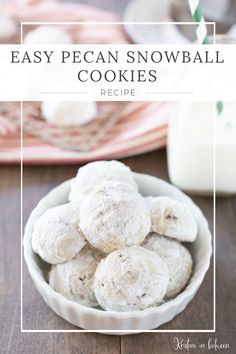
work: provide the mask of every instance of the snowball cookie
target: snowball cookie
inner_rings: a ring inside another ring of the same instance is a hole
[[[139,246],[134,246],[118,250],[110,254],[98,264],[94,277],[94,292],[99,304],[106,310],[117,311],[126,311],[141,310],[157,304],[161,302],[166,292],[169,280],[169,275],[167,266],[160,257],[153,252]]]
[[[95,119],[97,114],[97,107],[96,102],[91,101],[87,102],[79,101],[45,101],[41,103],[41,110],[43,118],[52,124],[64,126],[80,126],[88,123]]]
[[[167,264],[170,278],[165,298],[174,297],[184,289],[188,282],[192,271],[192,266],[193,264],[191,255],[187,248],[185,247],[177,241],[166,237],[154,234],[151,234],[148,238],[143,247],[144,247],[154,252],[161,257],[163,261]]]
[[[73,258],[85,245],[86,241],[79,227],[79,215],[78,208],[69,203],[52,208],[47,210],[40,218],[36,220],[32,237],[32,247],[35,253],[39,254],[42,259],[51,264],[55,264],[67,261]]]
[[[131,185],[136,192],[138,188],[136,183],[131,172],[130,168],[118,161],[113,160],[111,161],[98,161],[90,163],[84,166],[79,169],[76,177],[72,183],[72,188],[69,196],[69,200],[79,202],[98,185],[106,181],[118,181],[127,183]]]
[[[98,186],[90,193],[87,196],[81,204],[80,213],[80,227],[86,238],[91,245],[106,253],[109,253],[117,249],[128,246],[141,244],[150,230],[151,224],[150,215],[144,199],[139,193],[134,191],[131,185],[121,182],[108,181]]]
[[[24,44],[30,45],[37,44],[72,44],[72,40],[69,34],[61,28],[57,26],[40,26],[35,29],[27,33],[24,38]]]
[[[102,260],[102,255],[98,251],[93,249],[86,245],[77,255],[77,256],[68,262],[62,263],[52,266],[51,270],[49,273],[49,283],[55,291],[57,291],[68,299],[79,303],[85,306],[94,307],[98,305],[97,301],[95,297],[93,287],[93,283],[94,273],[96,269],[98,264]]]
[[[5,40],[14,36],[17,34],[17,25],[15,21],[12,17],[7,14],[2,13],[1,15],[0,13],[0,40]]]
[[[189,208],[184,204],[180,202],[169,197],[147,197],[146,201],[150,211],[152,224],[151,228],[153,232],[173,238],[174,238],[180,241],[192,242],[196,239],[198,230],[196,222]]]

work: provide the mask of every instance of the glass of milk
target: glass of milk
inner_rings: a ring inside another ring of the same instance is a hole
[[[215,155],[215,182],[217,194],[232,194],[236,193],[236,101],[234,102],[224,102],[224,109],[220,116],[216,111],[215,103],[209,102],[184,102],[178,104],[177,113],[169,122],[167,152],[168,150],[168,165],[169,175],[171,182],[180,188],[191,193],[208,194],[213,192],[214,184],[214,153]]]
[[[200,194],[211,194],[214,189],[214,183],[217,195],[231,195],[236,193],[236,97],[234,102],[223,102],[223,110],[219,116],[216,107],[216,102],[183,102],[173,109],[173,117],[169,120],[167,151],[168,159],[168,169],[171,182],[180,188],[188,192]],[[225,43],[235,44],[236,42],[227,36],[221,35],[216,36],[216,43]],[[209,38],[210,44],[213,38]]]

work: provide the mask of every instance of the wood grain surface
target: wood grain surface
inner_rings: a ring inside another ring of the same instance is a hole
[[[162,353],[166,354],[175,352],[174,338],[177,336],[186,340],[189,336],[192,341],[198,343],[207,343],[207,339],[217,337],[219,343],[228,343],[232,346],[226,353],[233,353],[236,346],[233,330],[235,326],[235,299],[236,287],[235,283],[236,227],[236,198],[217,198],[216,247],[216,273],[217,277],[216,286],[216,333],[149,333],[124,336],[120,337],[86,333],[20,333],[20,174],[19,167],[1,166],[0,171],[0,229],[1,233],[0,242],[0,353],[82,353],[123,353],[128,354],[145,353]],[[31,211],[40,199],[52,188],[65,180],[74,176],[78,166],[40,166],[36,167],[24,167],[24,221],[26,221]],[[170,322],[162,327],[162,329],[211,329],[213,325],[213,272],[211,266],[198,293],[183,313],[177,316]],[[76,329],[59,317],[45,304],[33,285],[25,265],[24,267],[23,280],[23,329]],[[133,169],[138,172],[148,173],[168,180],[165,149],[122,160]],[[206,216],[212,229],[212,198],[200,197],[193,197],[194,201],[199,205]]]

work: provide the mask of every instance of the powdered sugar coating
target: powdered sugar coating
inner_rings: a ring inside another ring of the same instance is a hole
[[[15,21],[12,17],[5,13],[0,13],[0,40],[5,40],[16,35],[17,33],[17,25]]]
[[[24,40],[24,44],[36,45],[40,44],[72,44],[72,40],[70,36],[66,31],[61,28],[57,26],[40,26],[26,34]]]
[[[98,305],[94,294],[93,285],[94,273],[98,264],[102,260],[102,255],[98,251],[93,249],[86,245],[77,255],[77,256],[70,261],[52,266],[51,270],[49,274],[49,284],[58,292],[64,296],[68,299],[79,303],[85,306],[94,307]]]
[[[151,216],[152,226],[151,228],[153,232],[173,238],[174,238],[180,241],[192,242],[196,239],[198,230],[196,222],[189,208],[184,204],[176,200],[169,197],[147,197],[146,200]]]
[[[111,161],[98,161],[90,163],[80,168],[75,179],[73,180],[69,197],[69,201],[79,202],[83,200],[92,190],[100,184],[107,181],[115,181],[124,182],[131,185],[136,192],[138,188],[137,185],[132,175],[130,168],[126,166],[122,163],[118,161],[113,160]]]
[[[79,227],[79,214],[78,207],[68,203],[69,204],[60,205],[47,210],[35,223],[32,238],[32,247],[35,253],[39,254],[42,259],[51,264],[55,264],[67,261],[73,258],[85,245],[86,241]]]
[[[91,101],[43,101],[41,104],[41,109],[43,117],[50,123],[62,126],[80,126],[88,123],[95,119],[97,114],[97,107],[95,102]]]
[[[161,257],[168,267],[170,279],[165,297],[166,298],[170,298],[175,296],[181,292],[187,284],[191,275],[193,262],[190,252],[181,244],[177,241],[166,237],[155,234],[151,234],[148,238],[143,247],[144,247],[154,252]]]
[[[160,303],[165,295],[169,280],[169,276],[168,269],[166,265],[159,256],[152,252],[139,246],[134,246],[118,250],[110,254],[100,262],[94,276],[94,292],[100,306],[106,310],[117,311],[126,311],[141,310]]]
[[[86,238],[93,247],[97,248],[106,253],[128,246],[141,244],[150,230],[151,224],[150,215],[144,199],[139,193],[134,191],[132,185],[120,182],[110,182],[108,181],[95,188],[84,200],[81,204],[80,213],[80,227]]]

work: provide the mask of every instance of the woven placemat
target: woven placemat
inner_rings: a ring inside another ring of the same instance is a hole
[[[42,116],[40,106],[40,102],[23,102],[23,131],[37,137],[58,147],[69,150],[84,152],[91,151],[96,145],[116,123],[126,109],[128,103],[124,102],[101,102],[97,103],[98,107],[98,116],[91,122],[82,126],[70,126],[66,127],[62,126],[49,124]],[[4,115],[10,122],[17,126],[18,130],[20,127],[20,118],[19,103],[15,102],[4,102],[0,104],[0,114]]]

